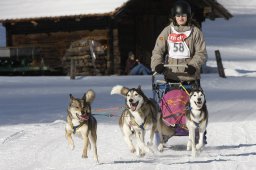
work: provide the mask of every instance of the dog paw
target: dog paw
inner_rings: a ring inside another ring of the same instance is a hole
[[[153,143],[151,142],[147,142],[147,146],[153,146]]]
[[[141,149],[137,149],[139,150],[136,150],[136,155],[139,157],[144,157],[145,155],[145,151]]]
[[[145,152],[141,152],[137,155],[140,157],[144,157],[145,156]]]
[[[147,147],[146,149],[145,147],[145,150],[147,153],[154,154],[154,152],[151,148]]]
[[[133,148],[129,150],[131,151],[129,152],[133,153],[137,150],[134,148]]]
[[[145,153],[141,153],[140,156],[140,157],[144,157],[145,155]]]
[[[69,146],[71,150],[74,150],[75,146],[71,144]]]
[[[201,150],[203,148],[203,144],[197,144],[196,147],[197,150]]]
[[[191,144],[190,141],[187,145],[187,151],[190,151],[192,147],[191,148]]]
[[[86,159],[87,158],[89,157],[85,154],[82,154],[82,158]]]
[[[99,165],[99,162],[98,157],[94,157],[94,159]]]
[[[193,149],[191,155],[194,159],[196,156],[196,151],[194,150]]]
[[[190,151],[191,150],[191,146],[187,146],[187,151]]]
[[[164,147],[163,144],[159,144],[158,149],[159,152],[163,152]]]

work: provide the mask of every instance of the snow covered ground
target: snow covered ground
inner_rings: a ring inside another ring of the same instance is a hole
[[[231,169],[248,169],[255,167],[256,149],[256,136],[255,125],[256,121],[255,98],[255,92],[256,82],[255,77],[228,77],[227,79],[219,78],[217,74],[207,74],[202,76],[202,84],[207,96],[207,102],[210,115],[208,131],[208,144],[205,149],[198,158],[191,158],[190,152],[186,151],[186,145],[187,137],[175,137],[169,140],[168,146],[163,153],[155,152],[155,155],[147,155],[143,158],[139,158],[130,153],[123,139],[118,126],[118,117],[125,100],[120,96],[112,96],[109,94],[112,87],[117,84],[121,84],[130,87],[136,87],[140,83],[148,96],[152,96],[151,89],[151,76],[138,76],[86,77],[72,81],[67,77],[0,77],[1,82],[0,87],[0,105],[1,109],[0,120],[0,160],[0,169],[11,170],[46,169],[110,169],[114,170],[121,169],[164,169],[168,168],[187,169],[222,169],[226,168]],[[78,97],[82,96],[87,89],[92,88],[96,91],[97,96],[93,105],[94,113],[101,114],[96,116],[98,123],[98,148],[100,165],[96,165],[94,161],[92,152],[89,153],[89,157],[86,161],[81,158],[82,148],[82,142],[78,137],[74,137],[76,146],[75,150],[71,151],[68,146],[64,136],[65,118],[70,93]],[[107,117],[106,114],[115,114],[117,117]]]
[[[222,4],[230,4],[234,6],[224,6],[235,12],[235,17],[227,21],[220,19],[213,21],[206,21],[203,25],[203,29],[207,43],[207,47],[209,58],[207,66],[211,68],[211,73],[202,75],[202,86],[206,93],[208,109],[209,109],[208,143],[205,148],[197,158],[192,158],[186,148],[187,137],[174,137],[169,140],[163,154],[156,151],[154,155],[147,154],[144,158],[139,158],[129,152],[128,148],[123,139],[118,124],[118,119],[125,99],[117,95],[110,95],[111,88],[118,83],[130,87],[136,87],[140,84],[148,97],[152,96],[150,76],[139,76],[79,77],[75,80],[71,80],[67,77],[0,77],[0,167],[4,170],[70,170],[91,169],[108,170],[133,169],[146,170],[181,169],[216,170],[230,169],[247,170],[254,170],[256,166],[256,110],[255,106],[256,100],[255,94],[256,84],[256,53],[255,24],[254,20],[256,14],[248,14],[248,8],[242,8],[238,10],[239,6],[243,7],[253,2],[249,7],[255,6],[256,2],[252,1],[228,1],[220,0]],[[64,134],[66,112],[70,93],[77,97],[81,97],[88,88],[94,89],[97,95],[93,107],[93,112],[101,115],[95,116],[98,121],[98,151],[100,164],[96,164],[90,150],[88,159],[82,159],[82,139],[74,137],[76,147],[72,152],[68,146]],[[227,79],[220,78],[216,72],[216,65],[214,53],[216,49],[220,50]],[[107,114],[114,114],[114,117],[108,117]]]

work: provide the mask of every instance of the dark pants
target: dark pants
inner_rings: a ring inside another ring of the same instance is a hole
[[[130,70],[129,75],[150,75],[151,74],[151,70],[147,68],[147,67],[142,64],[139,64],[137,65],[131,69],[131,72]]]

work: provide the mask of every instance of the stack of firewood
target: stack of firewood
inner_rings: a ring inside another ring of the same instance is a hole
[[[106,75],[107,73],[107,55],[106,48],[98,42],[91,40],[86,39],[82,39],[77,41],[72,42],[69,48],[67,49],[63,58],[63,67],[65,71],[69,76],[70,74],[71,67],[74,67],[76,76],[100,75]],[[73,63],[73,65],[70,64]],[[72,62],[70,61],[73,60]]]

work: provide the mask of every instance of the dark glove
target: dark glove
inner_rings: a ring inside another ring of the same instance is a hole
[[[155,67],[155,71],[160,74],[162,74],[165,70],[164,64],[159,64]]]
[[[191,65],[187,65],[187,68],[185,68],[185,72],[186,72],[190,75],[194,75],[196,71],[196,68],[195,67]]]

